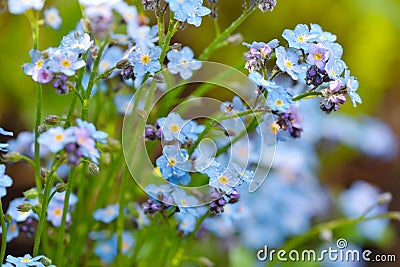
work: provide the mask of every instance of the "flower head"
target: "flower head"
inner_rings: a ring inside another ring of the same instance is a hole
[[[327,61],[329,57],[329,49],[322,43],[316,43],[318,44],[311,43],[308,50],[307,62],[311,65],[315,65],[320,69],[324,69]]]
[[[93,45],[93,40],[91,40],[89,35],[88,34],[83,32],[76,31],[68,34],[69,35],[64,36],[61,42],[60,48],[63,48],[67,50],[71,50],[77,53],[78,54],[87,52],[89,48]]]
[[[0,165],[0,198],[4,197],[6,194],[6,187],[10,187],[13,183],[11,177],[5,174],[5,169],[6,169],[5,165],[1,164]]]
[[[32,256],[28,254],[24,254],[26,255],[22,257],[16,257],[9,255],[7,256],[6,261],[15,265],[15,267],[25,267],[32,266],[45,267],[45,265],[39,261],[44,258],[45,258],[43,255],[37,256],[33,258],[32,257]]]
[[[170,9],[174,12],[174,18],[179,21],[183,22],[187,21],[188,23],[196,26],[197,27],[201,25],[202,19],[201,17],[210,14],[211,10],[209,8],[202,6],[204,0],[184,0],[186,1],[178,0],[165,0],[169,5]]]
[[[119,214],[119,204],[112,204],[114,205],[109,205],[103,209],[97,209],[93,214],[94,219],[98,221],[100,221],[107,224],[111,222],[117,218]]]
[[[55,50],[53,54],[52,54],[48,64],[49,68],[52,72],[60,72],[68,76],[70,76],[74,75],[76,70],[80,69],[86,66],[86,62],[82,60],[77,53],[72,50],[67,49],[63,48],[60,48]]]
[[[160,168],[161,173],[164,178],[176,184],[177,182],[181,184],[186,185],[190,182],[190,177],[187,172],[191,169],[191,165],[188,159],[188,154],[186,150],[177,148],[177,146],[167,145],[163,147],[163,155],[159,157],[156,161],[157,166]]]
[[[161,47],[157,46],[148,49],[144,49],[138,48],[128,55],[128,59],[132,64],[134,68],[134,75],[137,77],[141,77],[148,73],[152,75],[161,69],[161,65],[159,61],[159,58],[161,54]]]
[[[189,47],[185,46],[180,50],[172,49],[167,53],[167,57],[169,61],[167,65],[170,73],[175,74],[179,73],[182,79],[189,79],[192,75],[192,70],[197,70],[201,68],[201,63],[193,58],[194,57],[194,53]]]
[[[40,10],[43,8],[44,4],[44,0],[32,0],[28,1],[20,0],[8,0],[8,8],[10,13],[13,14],[21,14],[25,13],[28,9]]]
[[[46,25],[54,29],[59,29],[61,25],[62,21],[61,17],[60,17],[58,9],[54,7],[50,7],[50,8],[45,9],[44,14],[44,20]]]
[[[298,49],[302,49],[305,51],[307,51],[309,47],[309,42],[310,42],[315,39],[317,35],[314,33],[310,33],[310,31],[307,25],[303,24],[298,24],[295,28],[294,30],[285,29],[282,35],[288,42],[289,43],[289,47]]]
[[[42,146],[46,146],[52,153],[55,153],[63,149],[67,143],[76,141],[70,129],[65,129],[60,126],[56,127],[52,128],[45,132],[39,136],[38,141]]]
[[[293,78],[291,79],[297,80],[299,74],[306,71],[305,66],[300,64],[299,63],[299,57],[297,53],[291,50],[285,50],[285,48],[281,46],[275,49],[276,56],[277,58],[276,63],[280,70],[287,73],[288,74]]]

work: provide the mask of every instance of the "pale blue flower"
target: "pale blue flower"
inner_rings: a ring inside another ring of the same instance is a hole
[[[191,50],[187,45],[180,50],[172,49],[167,53],[167,57],[169,61],[167,65],[170,73],[175,74],[179,73],[182,79],[189,79],[192,75],[192,70],[197,70],[201,68],[201,62],[193,58],[195,53]]]
[[[315,38],[319,41],[322,42],[331,42],[331,43],[335,42],[337,38],[336,35],[332,34],[332,33],[324,31],[323,30],[320,25],[311,23],[310,26],[311,26],[310,33],[312,34],[316,34]]]
[[[11,241],[19,236],[19,229],[18,225],[16,221],[12,220],[9,225],[8,228],[6,241],[7,243]],[[0,234],[2,234],[2,228],[0,228]]]
[[[346,68],[346,65],[342,59],[336,58],[331,57],[328,61],[325,67],[325,69],[329,77],[330,78],[334,80],[338,79]]]
[[[210,167],[209,170],[205,171],[208,176],[210,177],[209,184],[212,187],[219,190],[223,191],[227,194],[231,193],[231,192],[235,187],[239,185],[241,181],[240,176],[240,175],[237,171],[237,170],[229,166],[227,167],[220,166],[218,167]]]
[[[96,220],[107,224],[113,221],[118,217],[119,213],[119,204],[117,203],[118,204],[109,205],[103,209],[97,209],[93,214],[93,218]]]
[[[72,50],[66,49],[61,47],[60,49],[56,49],[52,55],[51,53],[51,57],[48,63],[48,65],[49,69],[53,72],[59,72],[63,73],[68,76],[71,76],[75,74],[76,70],[78,70],[86,66],[86,63],[80,58],[79,57],[78,53]]]
[[[61,25],[62,21],[61,17],[60,17],[58,9],[54,7],[50,7],[46,9],[45,8],[43,15],[44,13],[44,20],[46,25],[54,29],[59,29]]]
[[[4,164],[0,164],[0,198],[5,197],[7,193],[6,191],[6,187],[10,187],[13,183],[13,181],[9,175],[5,174],[6,167]]]
[[[186,120],[183,120],[179,114],[172,112],[170,113],[169,113],[167,117],[159,118],[157,121],[158,126],[162,129],[163,137],[164,140],[166,141],[179,140],[179,135],[186,123]]]
[[[43,255],[37,256],[33,258],[29,254],[25,254],[25,256],[23,257],[16,257],[9,255],[7,256],[6,261],[15,265],[15,267],[26,267],[30,266],[45,267],[40,261],[40,259],[45,258]]]
[[[275,49],[276,56],[277,58],[276,63],[280,70],[287,73],[288,74],[293,78],[291,79],[297,80],[299,74],[305,72],[306,70],[306,66],[299,64],[299,57],[297,53],[291,50],[286,51],[284,47],[280,46]]]
[[[163,155],[156,159],[156,163],[160,170],[163,177],[173,183],[178,184],[187,185],[190,181],[190,177],[187,172],[191,169],[191,165],[188,159],[188,155],[187,151],[183,149],[179,149],[179,147],[170,145],[166,145],[163,149]]]
[[[45,132],[40,135],[38,139],[39,144],[46,147],[53,153],[55,153],[63,149],[65,145],[76,140],[71,129],[65,129],[60,126],[56,127],[52,128]]]
[[[64,205],[62,201],[62,203],[57,201],[50,201],[47,211],[47,221],[51,222],[52,225],[56,227],[62,226],[61,225],[63,213],[63,207]],[[70,211],[67,211],[66,220],[67,223],[71,222],[71,216],[69,212]]]
[[[7,136],[13,136],[13,132],[7,131],[0,127],[0,135]],[[8,150],[9,144],[5,143],[0,143],[0,151],[5,152],[9,151]]]
[[[71,50],[75,52],[77,53],[75,54],[83,53],[87,52],[89,48],[93,45],[93,40],[91,40],[89,35],[86,33],[78,31],[74,31],[63,37],[63,38],[61,42],[60,48],[63,48],[67,50]]]
[[[349,96],[352,102],[354,107],[356,107],[357,103],[362,103],[362,100],[359,94],[356,92],[359,86],[359,82],[358,81],[354,76],[350,76],[350,72],[349,70],[345,70],[345,74],[343,80],[343,84],[346,85],[347,89],[347,93]]]
[[[128,59],[132,64],[134,68],[134,73],[135,77],[139,77],[143,76],[147,73],[153,75],[161,69],[161,65],[159,59],[162,50],[160,46],[156,46],[149,49],[144,49],[138,48],[128,55]]]
[[[310,33],[308,26],[304,24],[298,24],[295,28],[294,30],[285,29],[283,32],[282,36],[288,41],[289,45],[289,47],[298,49],[302,49],[307,52],[309,45],[310,41],[311,42],[316,38],[317,34],[313,33]]]
[[[187,21],[188,23],[196,26],[197,27],[201,25],[202,19],[201,17],[210,14],[211,10],[209,8],[202,6],[204,0],[187,0],[183,1],[179,0],[165,0],[169,5],[170,9],[174,12],[174,18],[179,21],[183,22]]]
[[[136,44],[136,46],[144,50],[150,49],[151,48],[155,46],[155,43],[158,39],[158,27],[159,26],[155,25],[151,27],[147,26],[140,26],[136,27],[128,25],[127,32],[128,34]]]
[[[8,9],[11,14],[21,14],[25,13],[28,9],[40,10],[43,8],[44,4],[44,0],[28,0],[30,1],[22,0],[8,0]]]
[[[174,214],[175,218],[179,221],[178,230],[183,231],[181,232],[185,235],[194,231],[196,226],[196,218],[190,213],[185,213],[179,212]]]

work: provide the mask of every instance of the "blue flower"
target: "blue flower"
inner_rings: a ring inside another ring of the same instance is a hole
[[[112,239],[103,240],[98,243],[95,247],[94,250],[94,254],[98,256],[104,263],[109,263],[113,262],[115,257],[117,254],[117,244],[116,239],[110,238]]]
[[[37,256],[33,258],[29,254],[25,254],[25,256],[23,257],[16,257],[9,255],[7,256],[6,261],[15,265],[15,267],[26,267],[31,266],[46,267],[38,260],[45,258],[43,255]]]
[[[47,83],[51,81],[53,77],[53,73],[48,69],[50,67],[48,66],[49,60],[45,59],[44,55],[39,51],[37,50],[31,49],[29,53],[32,59],[32,63],[25,64],[23,65],[24,71],[25,74],[31,76],[33,80],[42,83]]]
[[[364,181],[355,181],[349,189],[341,193],[339,200],[340,208],[347,217],[358,218],[368,211],[366,217],[377,215],[387,211],[387,206],[377,206],[376,204],[381,193],[378,188]],[[389,222],[387,219],[381,219],[379,220],[375,220],[363,222],[358,224],[359,229],[363,235],[372,240],[376,241],[381,238]]]
[[[322,43],[319,43],[315,44],[310,44],[308,51],[307,62],[311,65],[316,65],[320,70],[324,70],[325,65],[329,57],[329,49]]]
[[[58,9],[54,7],[50,7],[50,8],[45,9],[43,15],[44,13],[44,20],[46,25],[54,29],[59,29],[61,25],[62,21],[61,17],[60,17]]]
[[[151,48],[155,46],[155,44],[154,44],[158,39],[158,27],[159,26],[155,25],[150,28],[149,26],[129,27],[129,25],[128,24],[127,32],[128,34],[136,44],[136,46],[142,49],[146,50]]]
[[[63,149],[67,143],[76,141],[72,133],[71,129],[65,129],[60,126],[56,127],[52,128],[45,132],[40,135],[38,139],[39,144],[46,147],[53,153],[55,153]]]
[[[346,67],[346,65],[343,60],[339,59],[340,58],[331,57],[328,61],[325,67],[325,69],[329,77],[330,78],[335,80],[336,79],[342,74]]]
[[[181,132],[186,123],[186,121],[182,119],[180,115],[176,113],[172,112],[170,113],[169,113],[167,117],[159,118],[157,121],[158,126],[162,129],[163,137],[164,140],[166,141],[179,140]]]
[[[190,213],[185,213],[179,212],[175,214],[175,219],[176,217],[179,222],[178,229],[185,235],[194,231],[196,226],[196,218]]]
[[[346,85],[347,89],[347,93],[349,96],[352,102],[354,107],[356,107],[357,103],[362,103],[362,100],[359,94],[356,92],[359,86],[359,82],[358,81],[355,77],[351,76],[350,77],[350,72],[349,70],[345,70],[345,74],[343,80],[343,84]]]
[[[201,17],[210,14],[211,10],[209,8],[202,6],[204,0],[187,0],[183,1],[179,0],[165,0],[169,5],[170,9],[174,12],[174,18],[179,21],[183,22],[186,21],[190,24],[194,25],[197,27],[201,25],[202,19]]]
[[[280,86],[273,88],[268,91],[268,99],[269,105],[272,110],[277,111],[284,113],[291,107],[292,101],[291,96],[283,86]]]
[[[225,192],[227,194],[231,193],[231,192],[235,187],[239,185],[241,181],[240,176],[240,175],[233,167],[229,166],[227,167],[220,166],[216,167],[210,167],[209,170],[205,171],[208,176],[210,177],[209,184],[212,187]]]
[[[9,225],[8,228],[6,241],[7,243],[11,241],[19,236],[19,229],[18,225],[16,221],[12,220]],[[2,230],[0,227],[0,234],[2,234]],[[3,264],[2,266],[4,266]]]
[[[139,25],[139,17],[137,9],[135,6],[128,5],[125,1],[120,1],[114,5],[113,6],[114,10],[119,13],[124,20],[127,24],[127,32],[129,33],[132,29],[136,29]]]
[[[298,24],[295,28],[294,30],[285,29],[283,32],[282,36],[288,41],[289,45],[289,47],[298,49],[302,49],[306,51],[307,51],[309,46],[309,42],[314,40],[317,35],[313,33],[310,33],[308,26],[304,24]]]
[[[68,50],[64,48],[59,48],[61,49],[56,49],[51,55],[50,59],[48,63],[49,69],[53,72],[59,72],[63,73],[68,76],[70,76],[74,75],[76,70],[80,69],[86,66],[86,65],[85,61],[84,61],[78,57],[79,55],[75,52],[71,50]]]
[[[16,14],[16,15],[25,13],[28,9],[40,10],[43,8],[44,4],[44,0],[32,0],[28,1],[20,0],[8,0],[8,9],[11,14]]]
[[[131,95],[127,95],[117,94],[114,97],[114,103],[117,110],[118,114],[125,115],[123,114],[129,115],[132,113],[133,105],[129,105],[131,100],[132,100],[133,96],[131,93]]]
[[[30,217],[34,214],[32,210],[31,210],[27,212],[23,212],[18,210],[17,207],[25,202],[24,198],[16,198],[11,201],[10,200],[9,206],[7,212],[12,218],[14,221],[18,222],[22,222],[26,220],[26,219]]]
[[[60,48],[63,48],[67,50],[71,50],[75,52],[76,54],[83,53],[87,52],[90,47],[92,46],[93,42],[94,41],[90,39],[90,37],[87,33],[76,31],[74,31],[63,37],[62,41],[61,42]]]
[[[93,218],[98,221],[100,221],[107,224],[111,222],[117,218],[119,214],[119,204],[116,204],[112,205],[108,205],[106,208],[102,209],[97,209],[93,214]]]
[[[193,52],[187,45],[180,50],[172,49],[167,53],[167,57],[169,61],[167,65],[170,73],[175,74],[179,73],[182,79],[189,79],[192,75],[192,70],[197,70],[201,68],[201,62],[198,61],[192,58],[195,56]]]
[[[9,176],[6,174],[5,173],[6,166],[2,164],[0,164],[0,198],[5,197],[7,193],[6,191],[6,187],[10,187],[13,183],[13,181],[10,176]]]
[[[183,149],[179,149],[179,147],[170,145],[166,145],[163,149],[163,155],[159,157],[156,161],[157,166],[160,168],[161,173],[163,177],[173,183],[177,184],[179,183],[183,185],[187,185],[190,181],[190,177],[187,172],[191,169],[191,165],[188,159],[188,155],[187,151]]]
[[[116,46],[112,46],[105,50],[102,55],[101,58],[98,69],[98,73],[102,73],[106,70],[116,65],[116,64],[123,56],[123,51],[120,47]],[[115,77],[115,76],[119,74],[120,70],[115,70],[110,74],[109,78]]]
[[[291,79],[297,80],[298,78],[298,74],[299,74],[306,71],[306,67],[303,65],[299,65],[299,58],[298,54],[291,50],[286,51],[284,47],[280,46],[275,49],[276,56],[277,58],[276,63],[280,70],[287,73],[288,74],[293,78]]]
[[[310,24],[311,27],[310,32],[312,34],[316,34],[316,39],[322,42],[328,42],[332,43],[336,41],[337,36],[329,32],[323,31],[323,30],[320,25],[316,24]]]
[[[77,125],[80,129],[85,129],[90,135],[93,139],[99,142],[104,144],[108,141],[105,139],[107,138],[108,134],[102,131],[96,130],[96,128],[94,124],[84,121],[78,118],[76,121]]]
[[[0,135],[7,136],[13,136],[13,132],[7,131],[0,127]],[[4,143],[0,143],[0,151],[5,152],[9,151],[8,150],[9,144]]]
[[[191,195],[187,195],[185,190],[181,188],[175,188],[171,195],[172,195],[173,199],[175,203],[179,208],[181,213],[189,213],[193,215],[194,217],[198,218],[205,214],[207,212],[207,208],[204,206],[199,206],[199,200],[195,197]]]
[[[51,222],[52,225],[56,227],[62,226],[61,225],[61,224],[63,213],[63,207],[64,205],[62,201],[62,203],[57,201],[50,201],[47,211],[47,221]],[[69,212],[67,210],[66,221],[67,223],[71,222],[71,216]]]
[[[202,133],[204,131],[205,127],[204,125],[198,125],[195,121],[191,120],[193,121],[188,121],[183,127],[181,133],[180,131],[179,138],[180,142],[184,144],[186,143],[190,143],[197,140],[198,138],[198,134]]]
[[[128,60],[133,64],[135,77],[139,77],[143,76],[147,73],[153,74],[161,69],[161,65],[159,59],[162,50],[160,46],[156,46],[149,49],[144,49],[138,48],[128,55]]]

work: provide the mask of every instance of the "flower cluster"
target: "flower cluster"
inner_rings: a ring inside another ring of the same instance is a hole
[[[25,74],[31,76],[34,81],[41,83],[48,83],[53,81],[53,85],[59,93],[67,93],[68,89],[65,84],[67,77],[65,77],[75,75],[76,71],[86,66],[86,62],[82,59],[82,55],[87,52],[93,43],[88,34],[81,32],[73,32],[64,37],[59,47],[55,48],[51,47],[43,51],[40,51],[32,49],[30,52],[32,62],[23,66]]]
[[[53,153],[56,153],[63,150],[67,153],[67,160],[70,165],[78,165],[83,157],[90,159],[94,163],[98,164],[98,158],[100,157],[100,153],[96,147],[96,142],[106,143],[107,133],[97,130],[93,124],[77,119],[77,126],[73,126],[65,129],[60,126],[52,128],[41,134],[38,140],[39,143]]]

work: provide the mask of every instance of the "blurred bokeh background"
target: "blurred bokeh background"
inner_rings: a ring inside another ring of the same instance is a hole
[[[358,77],[360,84],[359,92],[364,102],[355,109],[349,102],[339,112],[356,115],[365,114],[376,117],[388,124],[396,135],[400,137],[400,87],[398,78],[400,77],[400,1],[396,0],[373,1],[369,0],[338,0],[334,1],[324,0],[317,1],[313,0],[279,0],[274,12],[262,13],[258,10],[236,31],[242,33],[244,42],[261,41],[267,42],[274,38],[282,39],[281,34],[285,28],[292,29],[299,23],[316,23],[322,26],[324,30],[337,34],[337,40],[344,48],[343,58],[354,76]],[[25,130],[31,130],[34,124],[35,98],[34,84],[29,76],[25,76],[21,67],[24,62],[30,62],[29,51],[32,46],[32,39],[28,20],[23,15],[15,16],[3,11],[0,18],[0,126],[16,133]],[[378,186],[384,191],[391,191],[394,197],[390,209],[400,211],[400,158],[385,159],[367,157],[348,148],[338,147],[323,156],[320,174],[320,180],[333,188],[345,188],[356,180],[365,180]],[[43,26],[40,37],[40,49],[58,45],[61,38],[75,26],[80,13],[77,1],[47,1],[46,6],[54,5],[59,9],[64,23],[58,31]],[[200,29],[191,26],[176,35],[174,41],[191,46],[197,56],[213,38],[213,26],[210,19],[205,19]],[[9,169],[10,175],[14,177],[14,184],[6,199],[11,199],[33,185],[33,177],[30,169],[26,165],[16,164]],[[70,96],[60,96],[48,85],[44,85],[44,116],[55,113],[60,114],[68,105]],[[218,51],[209,59],[236,67],[243,62],[243,54],[247,48],[239,44]],[[218,20],[222,28],[227,27],[242,11],[242,0],[220,0],[219,16]],[[388,247],[374,248],[378,251],[395,253],[400,261],[400,223],[393,223],[396,230]],[[381,263],[377,265],[372,263],[369,266],[399,266],[395,263]],[[380,142],[380,136],[375,136],[371,142]]]

